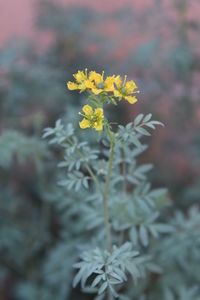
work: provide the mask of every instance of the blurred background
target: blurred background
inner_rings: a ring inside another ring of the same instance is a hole
[[[185,209],[192,204],[199,203],[200,187],[200,13],[200,0],[103,0],[99,1],[89,0],[0,0],[0,176],[0,221],[2,225],[0,231],[0,299],[35,299],[40,288],[40,299],[52,299],[47,290],[42,290],[37,267],[46,260],[48,251],[57,240],[60,230],[59,218],[53,215],[49,203],[51,187],[55,182],[54,176],[50,177],[49,172],[56,169],[56,160],[52,158],[46,145],[41,138],[43,129],[47,126],[53,126],[56,120],[61,117],[67,121],[78,120],[77,115],[84,96],[66,90],[66,81],[71,80],[73,72],[86,67],[90,70],[105,71],[106,74],[127,74],[129,79],[134,79],[140,91],[137,104],[131,107],[127,104],[113,109],[107,108],[111,120],[115,118],[123,123],[129,122],[139,113],[153,113],[154,119],[162,121],[166,128],[157,130],[151,139],[149,149],[141,159],[146,162],[152,162],[155,166],[151,179],[154,185],[167,187],[172,200],[178,208]],[[68,291],[64,290],[61,299],[65,299]]]

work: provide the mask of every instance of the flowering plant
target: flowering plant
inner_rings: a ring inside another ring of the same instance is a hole
[[[74,190],[78,198],[76,203],[70,202],[69,216],[73,219],[75,214],[76,218],[83,221],[84,226],[77,233],[79,242],[73,251],[77,248],[77,256],[81,257],[80,261],[75,263],[74,268],[79,269],[72,284],[75,288],[80,282],[83,292],[96,293],[98,300],[115,298],[126,299],[132,299],[133,292],[128,283],[131,276],[135,284],[151,272],[160,273],[161,269],[155,261],[155,257],[146,254],[147,248],[151,240],[163,233],[172,233],[174,229],[171,225],[163,223],[159,213],[167,198],[165,189],[152,189],[147,180],[147,174],[153,166],[149,164],[138,166],[135,158],[147,148],[141,141],[142,137],[150,135],[149,130],[163,124],[153,120],[151,114],[137,116],[134,121],[125,126],[119,125],[114,127],[110,121],[105,117],[104,110],[106,104],[117,105],[118,101],[124,99],[133,105],[137,100],[134,94],[138,92],[134,80],[127,81],[127,76],[123,81],[120,75],[104,77],[104,72],[100,74],[94,71],[88,73],[86,68],[85,71],[78,71],[74,76],[75,82],[68,81],[67,85],[70,90],[78,90],[89,94],[79,115],[83,117],[79,124],[81,129],[91,129],[102,133],[99,142],[102,150],[93,149],[86,141],[79,142],[79,138],[75,136],[75,131],[72,123],[65,126],[58,120],[55,127],[45,129],[44,137],[50,137],[50,144],[59,144],[65,151],[64,160],[58,165],[67,169],[67,175],[58,183],[67,190]],[[91,235],[88,241],[88,231]]]

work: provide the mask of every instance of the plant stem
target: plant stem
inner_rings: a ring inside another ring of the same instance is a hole
[[[110,218],[109,214],[108,205],[107,199],[109,191],[111,174],[112,170],[113,159],[114,155],[114,138],[111,131],[110,130],[108,126],[108,133],[110,140],[110,153],[109,157],[108,168],[105,186],[103,196],[104,214],[104,219],[106,232],[107,238],[107,246],[110,251],[112,247],[111,231],[110,224]]]
[[[108,295],[108,300],[113,300],[113,296],[109,288]]]
[[[98,179],[92,170],[89,165],[86,161],[84,161],[86,169],[87,169],[91,177],[94,181],[95,182],[97,187],[102,195],[103,195],[103,191],[102,190]]]
[[[122,172],[123,178],[123,193],[126,194],[127,188],[127,184],[126,175],[127,171],[125,157],[125,153],[123,149],[121,149],[122,164],[122,168],[123,169],[119,168],[119,171]],[[124,232],[123,229],[120,233],[119,238],[119,243],[118,243],[120,247],[123,243],[124,236]],[[125,214],[124,210],[122,213]]]
[[[123,183],[123,190],[125,194],[126,192],[127,187],[126,176],[127,171],[126,168],[125,154],[123,150],[122,156],[123,160],[122,167]]]

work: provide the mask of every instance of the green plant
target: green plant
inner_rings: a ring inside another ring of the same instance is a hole
[[[174,229],[172,225],[163,223],[160,212],[167,199],[166,189],[152,189],[147,180],[147,174],[153,166],[147,163],[139,166],[135,158],[147,148],[141,141],[141,137],[150,135],[149,130],[162,123],[152,120],[152,114],[145,115],[141,114],[136,117],[134,121],[125,126],[114,124],[108,121],[104,115],[104,106],[109,103],[117,104],[120,100],[124,99],[131,103],[136,101],[134,94],[137,87],[133,81],[123,82],[120,76],[111,76],[104,79],[104,74],[100,74],[93,71],[87,74],[87,69],[85,72],[79,71],[74,76],[76,83],[68,82],[68,88],[88,92],[89,96],[87,100],[88,104],[83,107],[83,119],[79,124],[82,129],[91,128],[99,132],[100,150],[95,148],[93,143],[92,147],[85,141],[81,141],[76,136],[72,123],[65,126],[58,120],[55,127],[45,129],[44,138],[49,138],[49,144],[56,144],[64,150],[64,161],[60,162],[58,166],[64,169],[63,179],[59,180],[58,184],[68,191],[77,193],[78,200],[69,199],[67,203],[68,209],[72,212],[71,219],[75,218],[75,222],[84,224],[79,238],[81,247],[77,253],[80,254],[81,260],[73,265],[78,271],[73,282],[74,288],[80,282],[83,291],[97,293],[97,299],[112,299],[116,297],[123,299],[123,293],[126,297],[126,282],[131,276],[135,283],[140,282],[152,272],[160,273],[161,269],[157,264],[154,256],[147,251],[147,247],[153,238],[159,238],[160,234],[172,233]],[[91,237],[88,243],[88,233]]]

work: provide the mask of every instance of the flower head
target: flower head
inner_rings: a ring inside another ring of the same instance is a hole
[[[84,107],[83,105],[82,111],[85,113],[83,114],[79,112],[79,114],[83,116],[84,117],[80,123],[79,121],[80,128],[83,129],[89,128],[91,127],[96,129],[94,130],[101,131],[103,128],[103,121],[104,117],[103,110],[102,108],[97,108],[93,111],[92,107],[89,105],[85,105]]]
[[[123,98],[129,102],[129,103],[134,104],[137,100],[135,96],[132,95],[138,91],[135,91],[137,87],[134,81],[133,80],[129,81],[126,82],[127,77],[126,75],[122,84],[122,80],[121,76],[118,75],[115,79],[115,82],[116,88],[114,91],[114,96],[120,99],[120,100]]]
[[[113,92],[114,90],[114,86],[115,76],[108,76],[104,81],[104,71],[100,74],[94,71],[91,71],[89,75],[89,80],[93,82],[94,83],[94,87],[92,88],[92,92],[97,95],[103,92]]]
[[[127,76],[125,76],[123,81],[120,75],[116,75],[108,76],[104,79],[104,70],[101,74],[95,71],[90,71],[88,75],[87,69],[84,71],[79,71],[73,75],[75,82],[68,81],[67,85],[70,90],[80,90],[81,92],[86,90],[94,96],[89,98],[96,102],[96,106],[100,106],[104,103],[111,103],[116,104],[116,99],[115,101],[114,97],[119,99],[118,100],[124,99],[133,105],[137,100],[134,94],[138,93],[136,83],[132,80],[127,82]],[[103,94],[103,97],[95,97],[102,94]]]
[[[78,73],[73,74],[74,79],[75,77],[75,82],[68,81],[67,85],[69,90],[79,90],[83,91],[87,89],[90,89],[94,87],[94,84],[88,79],[87,70],[86,68],[85,71],[86,72],[78,70],[80,71],[76,72]]]

